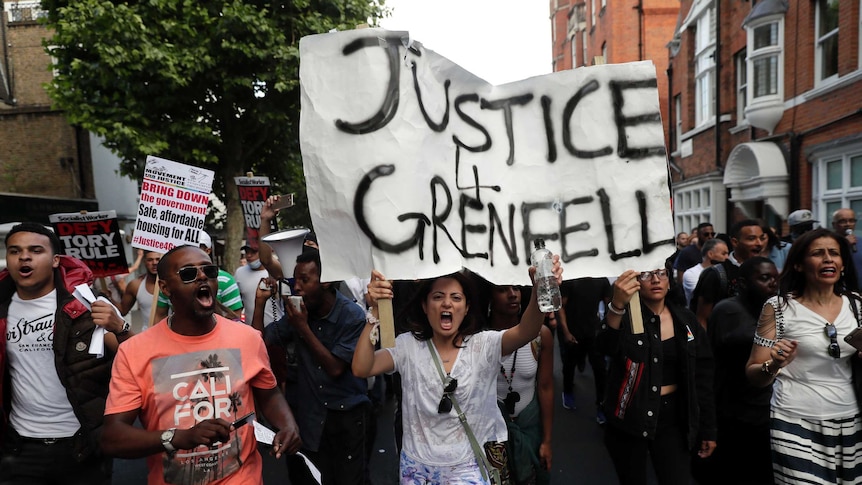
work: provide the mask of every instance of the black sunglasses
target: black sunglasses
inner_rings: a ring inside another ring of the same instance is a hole
[[[841,352],[839,345],[837,341],[837,331],[834,325],[830,323],[831,324],[826,324],[824,329],[827,336],[830,340],[830,343],[828,347],[828,352],[830,356],[836,359],[840,358]]]
[[[202,271],[205,276],[209,279],[214,279],[218,277],[219,270],[217,265],[211,264],[210,265],[194,266],[188,266],[180,268],[177,273],[183,283],[193,283],[197,278],[199,271]]]
[[[457,379],[449,377],[447,382],[444,388],[444,393],[438,405],[438,414],[444,414],[449,413],[452,409],[452,402],[450,396],[456,389],[458,384]]]

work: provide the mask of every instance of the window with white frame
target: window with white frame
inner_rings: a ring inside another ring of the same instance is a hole
[[[737,125],[743,124],[745,121],[745,109],[747,106],[747,93],[748,89],[747,70],[747,58],[746,60],[747,51],[744,49],[735,55],[737,94],[736,105],[737,103]]]
[[[574,68],[578,66],[577,61],[577,54],[576,35],[572,35],[570,38],[570,45],[571,63],[571,67]]]
[[[815,177],[813,198],[818,201],[823,210],[820,214],[826,222],[822,226],[830,227],[832,213],[839,208],[849,207],[856,212],[857,216],[862,215],[862,146],[857,145],[842,152],[823,155],[815,161]]]
[[[595,26],[596,20],[596,4],[595,0],[591,0],[590,8],[591,18],[591,27]]]
[[[703,222],[712,222],[712,203],[711,205],[712,184],[708,183],[704,183],[674,190],[674,222],[677,231],[685,231],[690,232],[699,224]]]
[[[820,82],[838,75],[839,17],[839,0],[816,0],[815,29],[815,66],[816,80]]]
[[[700,125],[711,120],[714,115],[715,93],[715,29],[714,8],[703,9],[703,12],[697,20],[695,36],[695,51],[696,105],[695,116],[696,124]]]
[[[749,56],[748,67],[750,71],[751,93],[751,99],[755,101],[762,98],[780,98],[783,74],[783,17],[759,23],[754,23],[747,27]]]

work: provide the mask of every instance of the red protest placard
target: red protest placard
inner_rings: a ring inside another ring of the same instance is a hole
[[[128,267],[121,235],[115,211],[111,211],[55,214],[48,216],[55,232],[63,244],[64,254],[81,260],[89,267],[96,277],[105,277],[113,275],[128,273]]]

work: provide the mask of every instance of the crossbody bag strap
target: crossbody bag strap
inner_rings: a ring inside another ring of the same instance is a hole
[[[847,295],[851,309],[857,321],[857,326],[862,326],[862,319],[860,316],[857,306],[856,299],[858,295],[856,292],[851,292]]]
[[[491,466],[488,462],[483,450],[479,445],[472,430],[467,421],[466,417],[462,411],[453,392],[449,396],[455,410],[458,418],[464,428],[469,440],[481,472],[483,478],[486,482],[490,482],[488,475],[488,471]],[[445,388],[446,381],[440,360],[429,338],[426,342],[443,385]]]

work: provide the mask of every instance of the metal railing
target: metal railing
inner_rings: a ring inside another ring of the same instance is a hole
[[[4,2],[4,9],[7,13],[8,23],[16,22],[33,21],[46,16],[47,12],[42,9],[40,0],[26,0],[28,1]]]

